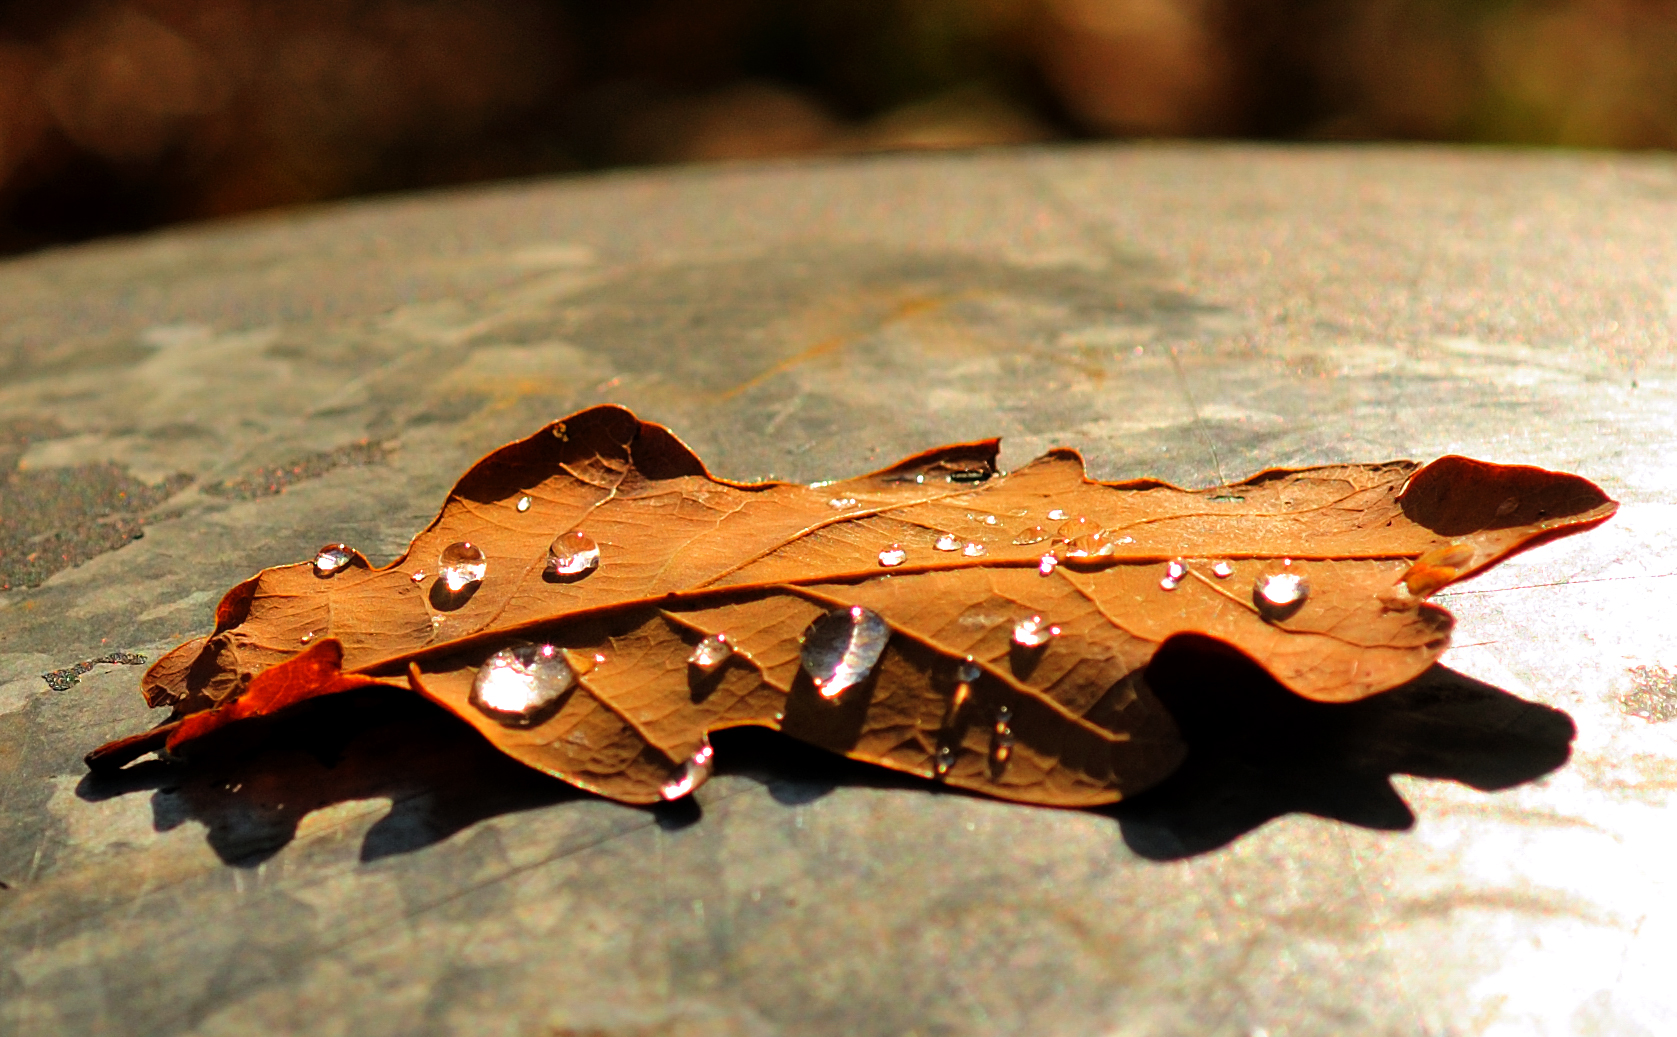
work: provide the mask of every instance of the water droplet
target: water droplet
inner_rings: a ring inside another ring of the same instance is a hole
[[[579,577],[592,572],[600,563],[600,551],[594,539],[579,530],[572,530],[561,534],[552,541],[548,550],[547,573],[557,577]]]
[[[1117,542],[1112,531],[1099,530],[1081,535],[1066,541],[1059,551],[1060,557],[1064,560],[1076,559],[1084,560],[1109,556],[1113,553]]]
[[[978,557],[982,556],[986,553],[986,549],[984,545],[976,542],[969,542],[962,548],[962,554],[966,557]]]
[[[411,581],[416,584],[421,583],[426,579],[427,575],[424,570],[418,570],[410,575]]]
[[[817,619],[804,631],[801,658],[802,666],[823,698],[834,700],[847,690],[866,679],[884,651],[890,636],[890,626],[877,614],[858,605],[845,609],[839,609]]]
[[[1043,525],[1036,525],[1022,531],[1011,542],[1016,545],[1030,545],[1040,543],[1049,539],[1052,534]]]
[[[1267,621],[1279,621],[1290,617],[1302,607],[1309,594],[1308,582],[1302,575],[1294,572],[1266,573],[1254,585],[1253,600],[1261,616]]]
[[[1215,576],[1219,578],[1226,578],[1232,575],[1234,571],[1233,565],[1226,561],[1219,561],[1213,567],[1212,571]]]
[[[482,550],[469,542],[461,541],[450,544],[443,549],[438,558],[439,575],[450,592],[458,593],[466,587],[483,579],[487,568],[486,556]]]
[[[698,749],[682,766],[673,778],[661,788],[660,793],[664,800],[671,801],[689,795],[708,780],[712,773],[714,762],[714,751],[707,734]]]
[[[1404,610],[1416,607],[1421,600],[1461,577],[1478,555],[1472,544],[1457,542],[1434,548],[1420,555],[1393,587],[1377,596],[1390,608]]]
[[[311,631],[304,634],[300,637],[300,643],[305,645],[310,643],[316,636],[315,632]]]
[[[1039,575],[1047,577],[1052,574],[1059,564],[1059,559],[1052,553],[1045,553],[1039,558],[1038,569]]]
[[[318,550],[313,562],[314,574],[320,578],[329,578],[350,564],[354,557],[352,550],[345,544],[337,543],[323,546]]]
[[[998,525],[1000,521],[998,517],[992,514],[983,516],[981,520],[984,524],[992,526]]]
[[[924,473],[917,473],[914,478],[914,482],[918,485],[923,485],[925,482],[925,477]]]
[[[895,567],[903,564],[906,558],[906,551],[898,544],[893,544],[878,553],[878,564],[882,567]]]
[[[1520,503],[1518,497],[1510,497],[1501,502],[1496,511],[1496,517],[1500,518],[1505,517],[1518,509]]]
[[[993,780],[999,780],[1010,759],[1015,742],[1015,737],[1011,727],[1011,709],[1005,705],[998,707],[992,733],[990,749],[990,763]]]
[[[937,550],[942,551],[953,551],[958,550],[961,546],[961,540],[952,533],[944,533],[937,540],[934,545]]]
[[[1021,647],[1031,649],[1040,648],[1062,632],[1058,626],[1048,624],[1039,616],[1031,616],[1016,623],[1013,629],[1012,636],[1013,643]]]
[[[1070,541],[1091,533],[1097,532],[1099,528],[1096,524],[1086,517],[1079,516],[1068,520],[1061,524],[1056,532],[1056,536],[1062,540]]]
[[[1049,520],[1058,521],[1064,521],[1067,517],[1067,513],[1062,509],[1056,508],[1049,511],[1046,516]]]
[[[722,665],[735,651],[724,632],[705,637],[695,646],[688,659],[689,665],[705,674],[710,674]]]
[[[476,708],[504,725],[516,727],[530,726],[542,719],[575,684],[575,674],[559,648],[549,644],[522,644],[498,650],[484,661],[474,681],[470,701]]]
[[[849,497],[832,498],[827,502],[830,507],[838,510],[842,510],[856,507],[858,502],[855,498]]]
[[[961,663],[956,672],[958,682],[969,684],[978,680],[982,673],[982,668],[969,656]]]
[[[1179,559],[1168,563],[1165,576],[1161,579],[1160,584],[1161,589],[1168,591],[1174,590],[1186,576],[1188,572],[1187,566]]]
[[[937,746],[934,761],[937,776],[942,777],[948,774],[955,764],[957,757],[957,749],[947,736],[940,734],[939,742]]]
[[[530,496],[525,495],[520,497],[516,505],[516,510],[521,513],[526,512],[530,509],[532,502]]]

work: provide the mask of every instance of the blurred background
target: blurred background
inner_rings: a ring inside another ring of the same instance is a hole
[[[1226,137],[1297,140],[1429,140],[1624,148],[1677,146],[1677,0],[565,0],[0,0],[0,251],[11,252],[169,223],[364,193],[611,166],[1101,138]]]

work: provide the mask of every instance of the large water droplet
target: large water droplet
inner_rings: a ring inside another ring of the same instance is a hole
[[[1030,545],[1040,543],[1049,539],[1052,534],[1043,525],[1034,525],[1015,536],[1012,543],[1016,545]]]
[[[894,567],[902,565],[906,558],[906,551],[898,544],[893,544],[878,553],[878,564],[882,567]]]
[[[320,578],[329,578],[350,564],[354,557],[352,550],[345,544],[337,543],[323,546],[318,550],[313,562],[314,574]]]
[[[1226,578],[1232,575],[1234,571],[1232,564],[1226,561],[1219,561],[1213,567],[1212,571],[1215,576],[1219,578]]]
[[[1253,600],[1261,616],[1271,622],[1283,620],[1295,614],[1304,604],[1309,594],[1308,582],[1302,575],[1294,572],[1280,572],[1267,574],[1259,578],[1254,587]]]
[[[1039,558],[1038,569],[1039,575],[1047,577],[1052,574],[1059,564],[1059,559],[1052,553],[1045,553]]]
[[[952,533],[944,533],[937,540],[934,545],[935,549],[941,551],[953,551],[957,550],[961,547],[962,541]]]
[[[1010,760],[1015,741],[1015,737],[1011,727],[1011,709],[1004,705],[998,707],[992,733],[990,749],[990,763],[992,780],[999,780]]]
[[[575,675],[560,649],[550,644],[522,644],[498,650],[482,664],[473,685],[470,701],[479,710],[506,726],[519,727],[530,726],[543,718],[575,684]]]
[[[724,632],[705,637],[693,649],[688,659],[689,665],[705,674],[712,673],[734,654],[735,650]]]
[[[890,626],[877,614],[859,605],[845,609],[836,610],[815,620],[804,632],[801,659],[802,666],[823,698],[833,700],[866,678],[880,659],[890,637]]]
[[[1048,624],[1039,616],[1031,616],[1016,623],[1012,632],[1012,642],[1023,648],[1031,649],[1040,648],[1061,632],[1058,626]]]
[[[1046,516],[1049,520],[1058,521],[1064,521],[1067,517],[1067,513],[1062,509],[1056,508],[1049,511]]]
[[[962,552],[963,556],[968,557],[978,557],[982,556],[986,553],[986,549],[983,544],[975,542],[969,542],[963,547]]]
[[[1187,565],[1178,559],[1167,564],[1166,572],[1160,583],[1161,589],[1168,591],[1174,590],[1186,576],[1188,572]]]
[[[661,788],[660,793],[664,800],[671,801],[689,795],[708,780],[712,773],[714,762],[714,751],[707,734],[701,745],[689,759],[685,762],[672,779]]]
[[[516,504],[516,510],[521,513],[526,512],[530,509],[532,502],[531,496],[526,495],[520,497]]]
[[[561,534],[552,541],[548,550],[547,573],[560,578],[571,578],[583,576],[595,570],[600,563],[600,549],[591,537],[579,530],[573,530]]]
[[[450,544],[441,551],[438,558],[439,576],[450,592],[458,593],[466,587],[483,579],[487,568],[486,556],[481,549],[466,540]]]

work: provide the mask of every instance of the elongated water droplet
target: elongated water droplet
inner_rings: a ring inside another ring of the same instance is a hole
[[[961,546],[961,540],[952,533],[944,533],[937,540],[934,545],[937,551],[953,551],[958,550]]]
[[[599,547],[591,537],[579,530],[572,530],[561,534],[552,541],[548,550],[546,573],[558,578],[577,578],[589,574],[599,566],[601,558]]]
[[[1012,636],[1013,643],[1023,648],[1031,649],[1040,648],[1061,632],[1059,626],[1047,624],[1040,616],[1031,616],[1016,623],[1013,629]]]
[[[1187,566],[1179,558],[1167,564],[1166,572],[1160,583],[1161,589],[1168,591],[1174,590],[1186,576],[1188,572]]]
[[[1049,511],[1046,516],[1049,520],[1058,521],[1064,521],[1067,517],[1067,513],[1062,509],[1056,508]]]
[[[986,549],[983,544],[975,542],[969,542],[962,548],[962,554],[966,557],[978,557],[982,556],[986,553]]]
[[[1283,620],[1295,614],[1304,604],[1309,594],[1308,582],[1301,574],[1293,572],[1269,573],[1259,578],[1254,587],[1253,601],[1263,619],[1273,622]]]
[[[734,654],[734,649],[724,632],[705,637],[693,649],[688,659],[689,665],[705,674],[712,673]]]
[[[532,502],[531,496],[526,495],[520,497],[516,505],[516,510],[521,513],[526,512],[530,509]]]
[[[543,719],[575,683],[575,675],[560,649],[550,644],[522,644],[501,649],[488,657],[478,671],[470,697],[471,703],[482,712],[506,726],[519,727],[531,726]]]
[[[865,680],[882,655],[890,638],[890,626],[877,614],[859,605],[845,609],[839,609],[817,619],[804,632],[802,640],[801,665],[823,698],[834,700],[850,688]]]
[[[1015,737],[1011,727],[1011,709],[1005,705],[998,707],[992,733],[990,749],[990,765],[993,780],[999,780],[1010,760],[1015,741]]]
[[[1219,578],[1226,578],[1232,575],[1234,571],[1232,564],[1226,561],[1219,561],[1214,565],[1212,570],[1214,575]]]
[[[893,544],[878,553],[878,564],[882,567],[895,567],[903,564],[906,558],[906,550],[897,544]]]
[[[345,544],[337,543],[323,546],[318,550],[313,562],[314,574],[320,578],[329,578],[350,564],[354,557],[352,550]]]
[[[855,498],[849,497],[840,497],[828,500],[828,505],[835,510],[842,510],[856,507],[858,502]]]
[[[439,576],[449,591],[457,593],[470,585],[482,581],[487,569],[486,556],[481,549],[467,541],[459,541],[446,546],[438,556]]]
[[[1047,577],[1052,574],[1059,564],[1059,560],[1052,552],[1043,554],[1039,559],[1038,568],[1039,575]]]
[[[1049,530],[1039,524],[1022,531],[1014,537],[1012,543],[1016,545],[1030,545],[1040,543],[1049,539],[1052,535]]]
[[[707,734],[701,745],[676,773],[674,777],[660,789],[663,800],[672,801],[687,796],[708,780],[712,773],[714,764],[714,751]]]

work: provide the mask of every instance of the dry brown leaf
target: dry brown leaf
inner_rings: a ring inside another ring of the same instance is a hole
[[[1162,780],[1185,753],[1173,721],[1146,686],[1145,667],[1164,640],[1187,633],[1213,638],[1251,657],[1297,694],[1323,702],[1349,702],[1411,680],[1447,647],[1452,617],[1423,598],[1525,547],[1603,522],[1617,505],[1580,477],[1458,458],[1268,471],[1237,485],[1192,492],[1152,481],[1094,483],[1073,450],[1055,450],[1012,474],[996,470],[996,440],[930,450],[875,474],[827,484],[737,483],[715,478],[668,430],[610,405],[581,412],[492,453],[469,470],[403,557],[377,571],[356,551],[266,570],[231,590],[218,608],[215,630],[159,659],[144,680],[148,703],[175,708],[169,723],[89,754],[90,766],[118,766],[151,749],[180,749],[218,726],[372,682],[410,687],[458,714],[509,755],[578,786],[630,803],[684,796],[710,773],[709,732],[759,724],[858,759],[1017,801],[1073,806],[1108,803]],[[810,654],[839,635],[878,622],[879,656],[842,694]],[[495,713],[473,703],[474,685],[486,696],[544,688],[556,694],[524,713]],[[732,652],[714,668],[694,664],[695,651],[722,635]],[[571,574],[551,562],[550,546],[560,534],[576,554]],[[465,542],[482,553],[454,551],[456,590],[438,572],[446,551]],[[485,661],[523,644],[523,662],[511,669]]]

